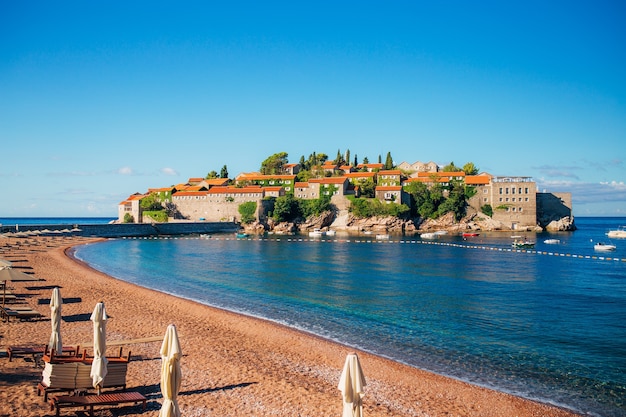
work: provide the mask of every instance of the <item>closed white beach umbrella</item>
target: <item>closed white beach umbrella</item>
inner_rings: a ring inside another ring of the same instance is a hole
[[[9,261],[4,259],[0,259],[0,268],[10,267],[12,266],[12,262]]]
[[[62,300],[59,287],[55,287],[52,292],[52,296],[50,301],[51,317],[51,325],[52,329],[50,338],[48,346],[50,350],[54,350],[57,352],[62,352],[62,340],[60,332],[61,322],[61,318]]]
[[[106,314],[104,303],[100,302],[95,307],[90,319],[93,323],[94,337],[93,346],[94,352],[94,356],[90,373],[93,383],[93,387],[97,389],[99,394],[102,387],[102,383],[107,373],[106,344],[106,322],[108,318]]]
[[[342,394],[343,404],[343,417],[360,417],[363,415],[362,406],[362,399],[364,395],[364,389],[366,382],[358,357],[354,352],[347,355],[343,370],[339,382],[338,387]]]
[[[160,385],[163,396],[163,403],[158,417],[180,417],[181,413],[177,401],[177,397],[180,390],[182,375],[180,363],[182,353],[175,325],[168,325],[160,352],[162,359],[162,368]]]

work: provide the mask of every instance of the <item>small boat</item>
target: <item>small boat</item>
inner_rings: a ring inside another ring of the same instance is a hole
[[[424,233],[420,234],[420,238],[425,239],[436,239],[439,235],[435,233],[427,232],[428,233]]]
[[[560,240],[558,239],[545,239],[543,242],[543,243],[548,244],[560,244]]]
[[[207,239],[211,238],[211,235],[207,234],[200,234],[200,238],[203,239]]]
[[[626,226],[619,226],[618,229],[614,230],[610,230],[606,235],[610,238],[626,238]]]
[[[535,242],[530,241],[526,239],[517,239],[512,243],[512,247],[518,249],[523,249],[534,248],[535,244]]]
[[[377,234],[376,236],[376,240],[388,240],[390,239],[390,235],[388,234]]]
[[[439,231],[435,231],[434,234],[438,236],[445,235],[449,234],[447,233],[449,232],[445,230],[441,230]]]
[[[323,232],[319,229],[317,228],[312,231],[309,232],[309,237],[320,237],[324,236],[325,232]]]
[[[467,233],[462,233],[462,236],[465,237],[474,237],[479,236],[479,233],[469,232],[465,232]]]
[[[367,230],[362,231],[363,234],[368,235],[374,234],[372,233],[374,232]]]
[[[325,232],[326,237],[327,236],[335,236],[336,234],[335,230],[330,230],[330,229]]]
[[[604,242],[599,242],[594,245],[594,250],[599,251],[605,252],[614,251],[616,250],[616,246],[612,244],[602,243]]]
[[[237,233],[236,236],[236,238],[240,239],[244,238],[248,238],[249,236],[249,234],[245,233]]]

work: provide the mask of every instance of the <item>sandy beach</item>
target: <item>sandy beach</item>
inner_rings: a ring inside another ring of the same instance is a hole
[[[183,352],[182,365],[183,378],[179,402],[183,416],[341,416],[341,395],[337,386],[346,355],[354,349],[272,323],[220,310],[120,281],[92,269],[71,257],[71,247],[78,244],[90,244],[98,240],[87,238],[37,238],[22,239],[23,245],[17,246],[18,239],[11,239],[11,248],[4,245],[0,258],[12,261],[15,267],[45,280],[34,283],[10,283],[13,293],[24,295],[29,306],[41,312],[43,320],[0,322],[0,350],[12,345],[45,345],[51,333],[49,300],[54,286],[60,286],[62,298],[69,300],[62,307],[61,333],[64,345],[84,345],[92,342],[92,324],[89,317],[96,303],[103,300],[109,317],[107,328],[108,354],[114,355],[121,346],[125,352],[132,351],[127,377],[127,388],[143,393],[148,399],[147,411],[142,411],[140,406],[125,406],[97,411],[98,416],[135,416],[158,415],[162,399],[159,385],[161,364],[159,350],[167,325],[176,324]],[[413,368],[363,352],[357,352],[367,381],[364,409],[364,416],[491,416],[514,417],[547,416],[562,417],[579,415],[569,411],[480,387]],[[7,360],[6,355],[0,359],[0,416],[54,416],[53,412],[37,393],[36,386],[43,370],[29,357]],[[76,411],[66,410],[61,415],[76,415]]]

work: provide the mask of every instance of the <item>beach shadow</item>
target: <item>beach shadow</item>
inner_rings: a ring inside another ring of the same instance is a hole
[[[245,382],[243,383],[228,385],[222,387],[208,388],[201,389],[188,391],[181,391],[178,395],[188,395],[203,394],[212,392],[221,391],[231,390],[239,388],[244,388],[257,383],[258,382]]]
[[[69,323],[70,322],[79,322],[90,321],[91,313],[80,313],[82,314],[77,314],[65,316],[62,316],[62,320]]]
[[[24,287],[27,289],[32,291],[45,290],[51,290],[58,286],[54,285],[45,285],[43,286],[34,286]]]
[[[65,304],[79,303],[82,302],[82,298],[78,297],[71,297],[67,298],[62,298],[62,303]],[[50,298],[41,298],[39,299],[38,300],[38,304],[42,305],[45,304],[50,304]]]

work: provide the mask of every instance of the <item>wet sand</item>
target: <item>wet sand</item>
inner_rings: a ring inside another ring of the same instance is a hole
[[[96,303],[103,300],[109,318],[107,326],[108,355],[115,355],[122,346],[124,354],[131,351],[126,388],[142,392],[148,399],[148,408],[143,413],[140,406],[125,406],[97,411],[98,416],[134,416],[157,415],[162,399],[159,385],[161,364],[160,341],[169,323],[177,326],[183,353],[181,362],[183,378],[179,401],[183,416],[341,416],[342,408],[341,396],[337,386],[346,355],[354,349],[273,323],[220,310],[120,281],[94,270],[71,257],[71,247],[78,244],[90,244],[98,239],[78,238],[37,238],[10,240],[10,247],[3,241],[0,258],[14,261],[14,265],[46,281],[32,283],[9,283],[14,293],[24,295],[28,304],[42,313],[42,320],[0,322],[0,350],[12,345],[45,345],[49,339],[51,330],[49,300],[54,286],[59,286],[63,299],[61,333],[64,345],[84,345],[92,342],[92,326],[89,317]],[[535,417],[539,416],[570,417],[580,415],[563,409],[531,401],[420,370],[357,350],[367,382],[364,406],[364,416],[470,416]],[[28,357],[9,360],[4,356],[0,361],[0,416],[54,416],[53,412],[37,393],[36,386],[41,378],[42,369]],[[64,410],[61,415],[77,415],[74,410]],[[16,247],[18,241],[26,243]]]

